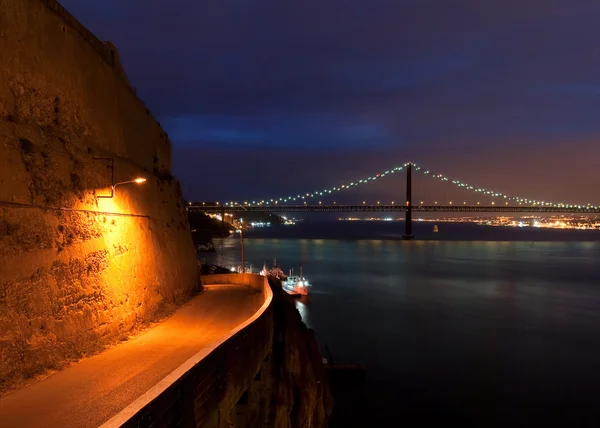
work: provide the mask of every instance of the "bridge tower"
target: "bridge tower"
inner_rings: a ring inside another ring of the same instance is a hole
[[[407,168],[406,194],[406,209],[405,228],[405,232],[402,239],[409,240],[414,238],[412,231],[412,185],[411,181],[412,171],[412,163],[408,163]]]

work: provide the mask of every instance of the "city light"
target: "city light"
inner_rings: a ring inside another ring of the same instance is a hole
[[[415,221],[420,222],[445,223],[473,223],[480,226],[501,227],[515,227],[524,228],[529,227],[568,230],[593,230],[600,231],[600,217],[589,217],[585,215],[579,216],[562,216],[538,217],[534,216],[516,217],[501,216],[493,217],[456,217],[452,216],[444,217],[416,218]],[[392,218],[390,217],[339,217],[338,221],[366,221],[370,222],[385,221],[406,221],[403,217]]]

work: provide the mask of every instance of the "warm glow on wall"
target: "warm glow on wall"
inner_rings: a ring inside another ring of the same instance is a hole
[[[123,207],[119,203],[116,198],[102,198],[97,201],[99,211],[102,212],[121,214],[126,214]],[[90,209],[90,206],[85,208]]]

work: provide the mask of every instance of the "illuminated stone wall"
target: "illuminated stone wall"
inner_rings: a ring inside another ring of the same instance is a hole
[[[67,361],[97,352],[106,345],[124,338],[135,328],[170,312],[189,297],[197,285],[197,267],[179,184],[170,175],[170,143],[166,135],[130,87],[113,46],[99,42],[53,0],[0,0],[0,390],[49,369],[60,367]],[[115,198],[98,198],[109,194],[113,171],[115,183],[143,176],[147,183],[117,186]]]

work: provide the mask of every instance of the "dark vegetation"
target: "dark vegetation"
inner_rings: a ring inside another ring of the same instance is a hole
[[[204,213],[192,212],[188,214],[190,226],[192,233],[192,239],[195,244],[212,242],[212,237],[221,237],[228,236],[230,232],[234,228],[230,223],[226,222],[224,224],[219,220],[210,217]],[[243,217],[244,223],[259,222],[265,223],[270,222],[272,226],[278,226],[283,224],[283,220],[279,215],[264,213],[237,213],[233,215],[237,221]]]
[[[225,236],[229,235],[229,231],[234,228],[228,223],[223,224],[220,220],[214,219],[203,213],[189,213],[189,218],[190,228],[192,232],[192,237],[194,244],[212,242],[212,238],[215,237]]]

